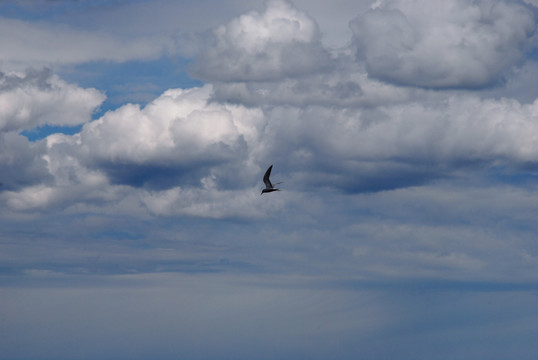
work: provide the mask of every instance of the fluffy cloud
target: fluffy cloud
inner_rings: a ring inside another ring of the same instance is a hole
[[[67,83],[46,69],[41,71],[29,70],[24,73],[0,73],[0,131],[11,131],[29,129],[46,124],[51,125],[69,126],[78,125],[90,120],[92,112],[104,101],[105,96],[95,89],[84,89],[72,84]]]
[[[538,160],[537,134],[538,102],[523,105],[514,100],[483,100],[478,97],[455,94],[442,101],[434,97],[428,102],[395,103],[370,109],[356,107],[337,110],[332,107],[310,106],[303,109],[285,106],[262,110],[211,101],[214,89],[209,85],[202,88],[169,90],[144,108],[129,104],[85,125],[79,135],[50,135],[45,141],[47,148],[41,150],[38,158],[46,161],[46,174],[50,174],[44,188],[35,187],[10,195],[10,204],[20,209],[75,202],[108,202],[131,196],[138,197],[143,205],[153,214],[184,214],[213,217],[238,216],[259,216],[265,212],[256,210],[255,199],[263,167],[276,162],[289,190],[310,191],[314,188],[331,188],[350,193],[369,192],[419,185],[455,174],[473,164],[480,164],[476,169],[486,169],[492,166],[507,166],[514,169],[534,166]]]
[[[137,193],[126,189],[144,187],[147,192],[140,192],[142,202],[152,213],[184,213],[220,217],[225,215],[227,207],[226,192],[252,185],[252,175],[261,172],[255,160],[261,150],[258,146],[265,122],[262,112],[256,109],[248,109],[241,106],[211,102],[212,87],[208,85],[202,88],[169,90],[142,109],[137,105],[128,104],[116,110],[106,113],[102,118],[85,124],[81,132],[74,135],[55,134],[32,146],[23,136],[13,135],[23,147],[40,149],[31,152],[35,158],[35,163],[41,166],[41,179],[35,174],[35,185],[4,195],[5,202],[14,209],[27,210],[84,203],[94,203],[116,201]],[[5,144],[13,151],[6,152],[2,158],[6,171],[15,166],[20,167],[23,160],[32,165],[20,150],[15,162],[7,155],[16,153],[13,140]],[[179,207],[172,203],[165,204],[158,199],[164,195],[167,200],[181,198]],[[211,209],[195,203],[208,195],[207,202]],[[253,198],[247,197],[245,201],[236,203],[252,202]],[[244,215],[249,215],[247,210],[238,212]],[[15,172],[22,177],[23,171]]]
[[[272,1],[267,4],[267,10],[263,13],[251,12],[233,20],[229,24],[217,28],[214,33],[214,44],[203,51],[199,57],[194,72],[203,79],[214,81],[234,81],[279,79],[283,77],[296,77],[319,70],[327,66],[329,61],[329,54],[323,47],[321,43],[321,34],[315,21],[286,2],[282,1]]]
[[[538,103],[522,104],[515,100],[483,100],[478,96],[455,92],[447,94],[420,89],[403,88],[368,78],[364,69],[345,53],[332,59],[330,71],[318,72],[311,69],[312,74],[278,80],[285,72],[286,63],[275,63],[273,81],[251,78],[185,90],[171,88],[146,106],[127,104],[85,125],[80,133],[72,136],[54,135],[45,140],[47,146],[41,155],[54,182],[45,184],[53,191],[39,204],[68,203],[70,195],[88,201],[116,201],[118,197],[135,195],[150,212],[157,214],[185,214],[220,217],[228,213],[249,214],[226,205],[226,197],[243,198],[235,191],[253,189],[265,167],[274,162],[290,181],[289,188],[308,191],[312,188],[326,187],[348,192],[369,192],[418,185],[450,175],[471,164],[480,164],[479,169],[495,165],[521,167],[536,163],[538,156],[535,138]],[[270,2],[264,14],[250,13],[234,20],[217,31],[236,49],[242,49],[242,61],[256,64],[257,51],[269,51],[266,47],[278,43],[280,48],[302,41],[319,46],[319,34],[314,21],[284,2]],[[79,123],[88,120],[88,114],[103,97],[98,92],[72,86],[49,74],[5,76],[4,87],[10,91],[22,91],[26,86],[37,91],[63,90],[82,102],[73,102],[73,111],[87,116],[77,119],[59,105],[65,113],[39,116],[40,103],[32,103],[26,106],[31,115],[26,125],[19,114],[8,117],[12,128],[21,129],[44,123]],[[225,67],[234,62],[224,56],[220,64]],[[253,200],[248,196],[239,202],[251,205]],[[22,206],[31,209],[31,201]],[[262,24],[255,30],[249,27]]]
[[[49,171],[44,156],[48,153],[44,143],[30,143],[27,138],[16,133],[22,130],[31,129],[37,126],[48,125],[70,126],[82,124],[90,120],[92,112],[101,104],[105,97],[102,93],[94,89],[84,89],[72,84],[67,83],[47,70],[38,71],[34,70],[28,70],[24,73],[0,73],[0,180],[1,186],[0,191],[17,191],[29,186],[53,186],[53,177]]]
[[[258,141],[259,131],[264,122],[260,111],[239,106],[214,103],[209,101],[212,90],[211,86],[186,90],[176,89],[168,91],[142,109],[137,105],[129,104],[106,114],[100,119],[86,125],[78,136],[80,143],[78,150],[86,165],[105,171],[113,183],[162,188],[168,188],[181,181],[193,185],[200,185],[200,180],[209,174],[211,169],[223,163],[237,163],[248,160],[250,147]]]
[[[478,87],[490,85],[499,80],[506,71],[520,60],[536,27],[533,11],[522,3],[510,1],[499,1],[483,0],[471,3],[466,1],[443,1],[417,2],[405,0],[388,0],[376,3],[376,7],[362,15],[351,23],[358,58],[365,61],[370,75],[383,80],[399,84],[425,87],[446,88]]]

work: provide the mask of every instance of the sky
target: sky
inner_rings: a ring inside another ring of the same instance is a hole
[[[250,1],[240,0],[98,0],[2,0],[0,10],[0,355],[10,360],[235,359],[435,359],[538,359],[538,89],[538,2],[534,0],[419,1],[413,0]],[[282,191],[261,195],[263,174],[269,166]]]

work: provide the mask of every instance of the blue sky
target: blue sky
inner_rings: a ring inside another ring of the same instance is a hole
[[[9,359],[330,359],[537,359],[538,325],[538,168],[537,1],[431,1],[421,4],[408,0],[356,1],[169,1],[40,1],[0,1],[0,354]],[[272,181],[283,181],[280,192],[261,195],[263,173],[273,163]]]

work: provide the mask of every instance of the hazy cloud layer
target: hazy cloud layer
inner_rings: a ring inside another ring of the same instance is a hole
[[[6,67],[19,70],[29,66],[52,66],[74,64],[83,62],[104,60],[121,62],[132,59],[151,59],[158,58],[171,43],[171,39],[164,40],[155,38],[123,39],[119,37],[111,37],[105,32],[81,30],[67,25],[40,23],[32,23],[20,20],[0,17],[0,40],[3,45],[3,50],[0,56],[0,62]]]
[[[98,287],[91,283],[85,286],[44,289],[36,293],[35,289],[9,289],[1,294],[6,297],[4,304],[4,320],[11,330],[4,335],[10,354],[23,338],[35,346],[21,347],[17,353],[28,358],[45,358],[65,356],[77,358],[108,356],[124,359],[145,355],[169,359],[179,356],[194,359],[217,359],[224,353],[239,359],[261,358],[295,359],[297,355],[311,359],[325,359],[333,355],[349,360],[359,353],[364,359],[373,360],[381,356],[392,358],[407,354],[416,354],[416,359],[427,359],[429,354],[440,353],[455,357],[475,356],[490,359],[501,359],[519,353],[522,360],[532,360],[536,351],[521,352],[533,348],[534,323],[536,319],[536,303],[532,293],[464,292],[448,290],[438,293],[412,287],[382,291],[357,282],[358,290],[340,289],[313,282],[309,283],[299,277],[278,278],[278,283],[258,275],[238,280],[231,275],[207,274],[195,276],[173,276],[166,274],[155,274],[150,276],[131,276],[112,277],[105,286]],[[78,343],[81,335],[88,337],[88,342]],[[390,338],[391,345],[381,342],[380,338]],[[512,338],[508,344],[502,345],[506,337]],[[55,330],[45,331],[52,322]],[[117,285],[122,283],[123,291],[118,292]],[[73,325],[84,323],[83,329]],[[99,341],[100,347],[91,346]]]

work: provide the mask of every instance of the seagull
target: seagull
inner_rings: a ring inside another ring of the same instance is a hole
[[[266,188],[262,190],[261,194],[275,191],[279,191],[280,189],[274,187],[269,178],[270,176],[273,165],[271,165],[267,170],[263,178],[263,182],[265,183],[266,187]],[[281,183],[283,182],[278,182],[280,183],[276,183],[275,186]]]

